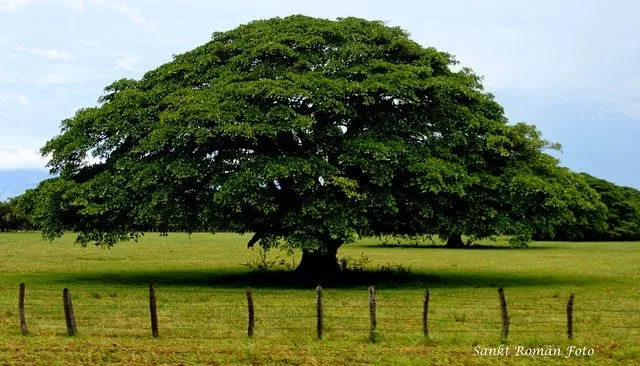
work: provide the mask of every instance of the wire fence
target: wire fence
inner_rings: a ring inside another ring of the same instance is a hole
[[[216,339],[283,336],[290,337],[321,338],[365,337],[375,343],[385,336],[402,335],[413,337],[465,334],[505,341],[511,336],[520,335],[564,337],[570,340],[576,335],[613,336],[623,331],[640,340],[640,298],[620,298],[608,303],[616,306],[603,305],[603,299],[568,296],[509,296],[508,290],[485,295],[418,290],[376,290],[373,286],[364,291],[316,288],[308,291],[263,289],[256,290],[159,288],[99,290],[83,288],[56,291],[49,288],[29,288],[21,284],[20,288],[0,288],[0,331],[6,335],[55,336],[146,337]],[[12,292],[16,301],[9,301]]]

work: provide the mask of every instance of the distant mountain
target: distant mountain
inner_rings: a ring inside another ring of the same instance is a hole
[[[48,171],[37,169],[24,169],[22,170],[0,170],[0,201],[4,201],[11,197],[15,197],[23,193],[28,189],[36,187],[40,182],[50,177]]]

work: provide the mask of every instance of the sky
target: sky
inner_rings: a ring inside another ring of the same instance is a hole
[[[546,139],[563,144],[562,153],[556,154],[562,165],[612,181],[617,184],[640,188],[640,164],[636,158],[640,150],[640,67],[640,2],[616,0],[604,1],[512,1],[491,0],[407,1],[334,1],[272,0],[268,1],[214,0],[0,0],[0,170],[44,168],[47,160],[39,155],[39,147],[60,132],[60,122],[81,108],[95,105],[105,86],[121,78],[139,79],[145,72],[171,60],[173,55],[185,52],[208,41],[212,32],[232,29],[251,20],[299,14],[332,19],[348,16],[384,21],[407,30],[414,41],[455,55],[458,61],[483,76],[485,89],[494,94],[511,121],[536,124]]]

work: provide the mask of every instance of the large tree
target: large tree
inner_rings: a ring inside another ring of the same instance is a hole
[[[520,146],[511,142],[516,126],[508,125],[501,107],[482,88],[480,78],[467,69],[456,69],[453,56],[415,43],[402,29],[356,18],[329,20],[293,16],[252,22],[226,32],[214,33],[211,41],[145,74],[141,80],[120,80],[107,87],[97,106],[80,110],[73,117],[62,121],[62,133],[48,142],[41,152],[52,157],[48,166],[60,177],[46,182],[31,194],[31,209],[48,238],[59,236],[66,227],[78,232],[78,243],[108,245],[136,237],[142,230],[232,230],[254,233],[248,245],[289,245],[303,250],[300,271],[319,272],[337,270],[336,255],[339,246],[352,241],[355,235],[440,233],[462,221],[452,210],[469,210],[468,197],[489,195],[476,187],[496,187],[504,171],[521,160]],[[481,236],[496,230],[477,224],[464,226],[465,233]],[[509,225],[510,215],[502,215],[503,220],[485,220],[492,225]]]

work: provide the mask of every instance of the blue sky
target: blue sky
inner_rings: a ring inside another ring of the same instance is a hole
[[[78,108],[94,105],[106,85],[120,78],[139,78],[147,71],[171,60],[172,55],[184,52],[208,41],[212,32],[230,29],[254,19],[300,14],[328,18],[351,16],[381,20],[408,30],[415,41],[454,54],[462,65],[470,67],[484,77],[485,88],[496,96],[511,121],[524,121],[537,125],[548,139],[563,144],[563,152],[559,156],[563,165],[607,179],[619,184],[640,188],[640,165],[637,160],[640,144],[636,139],[640,134],[640,40],[640,2],[632,1],[436,1],[325,1],[279,0],[261,1],[131,0],[0,0],[0,170],[45,167],[38,151],[45,141],[58,133],[60,120],[73,115]]]

